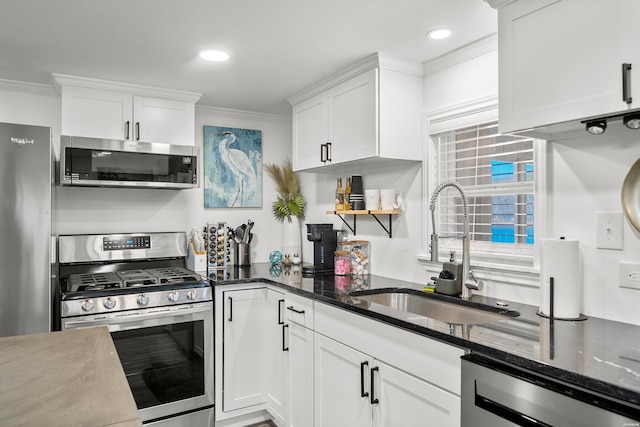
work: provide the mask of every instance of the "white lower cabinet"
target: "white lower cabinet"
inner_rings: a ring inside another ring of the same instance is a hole
[[[270,416],[280,427],[333,427],[337,426],[410,427],[460,427],[460,358],[464,350],[350,312],[334,306],[317,302],[299,295],[273,289],[265,283],[251,288],[221,286],[215,291],[216,367],[216,425],[239,426],[254,423],[262,417]]]
[[[314,391],[314,331],[301,324],[289,321],[287,324],[288,328],[288,376],[289,408],[288,427],[313,427]]]
[[[284,293],[271,290],[267,290],[267,300],[265,324],[266,328],[266,347],[264,352],[266,361],[265,378],[265,393],[266,403],[269,411],[280,425],[286,425],[288,406],[287,402],[288,398],[287,382],[288,372],[288,354],[290,350],[287,346],[287,327],[285,323],[284,308],[285,297]]]
[[[267,342],[265,332],[266,288],[242,290],[223,292],[224,315],[222,319],[224,339],[222,350],[224,367],[222,374],[223,389],[222,410],[226,412],[264,403],[265,399],[265,346]]]
[[[439,427],[460,425],[460,398],[429,383],[370,356],[317,333],[315,341],[315,427],[325,427],[343,425],[358,427],[395,427],[402,426]]]

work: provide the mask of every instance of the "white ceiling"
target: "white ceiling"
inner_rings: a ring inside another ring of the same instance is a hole
[[[201,105],[277,114],[291,114],[287,98],[338,71],[376,52],[423,63],[497,31],[497,13],[483,0],[53,0],[2,0],[0,11],[0,79],[51,84],[51,73],[59,73],[202,93]],[[219,49],[231,53],[231,60],[225,63],[209,63],[197,57],[198,50]],[[450,27],[454,34],[445,41],[429,41],[424,34],[435,27]]]

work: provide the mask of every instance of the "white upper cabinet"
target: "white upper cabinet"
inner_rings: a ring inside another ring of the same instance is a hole
[[[76,136],[159,143],[195,145],[195,105],[201,94],[145,87],[63,75],[53,74],[61,93],[62,103],[62,134]]]
[[[418,64],[400,62],[375,54],[345,71],[289,99],[293,107],[293,166],[295,170],[312,170],[337,165],[347,165],[355,161],[398,160],[420,160],[416,153],[420,151],[421,136],[422,86],[422,67]]]
[[[552,140],[561,135],[584,134],[585,119],[617,114],[640,107],[640,50],[636,47],[640,36],[640,26],[636,23],[640,12],[640,3],[636,0],[521,0],[509,2],[502,0],[486,0],[499,10],[499,72],[500,132],[518,132]],[[631,64],[631,70],[623,72],[623,64]]]

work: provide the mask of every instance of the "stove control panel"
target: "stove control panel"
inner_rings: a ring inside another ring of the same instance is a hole
[[[112,235],[107,237],[103,237],[103,250],[106,251],[118,250],[133,249],[151,249],[151,237],[148,235],[124,236]]]

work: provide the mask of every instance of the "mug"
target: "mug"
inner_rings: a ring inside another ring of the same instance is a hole
[[[403,200],[401,192],[398,192],[394,189],[381,189],[380,192],[380,200],[381,210],[394,210],[401,209]]]
[[[376,189],[366,189],[365,192],[365,210],[380,210],[381,197],[380,190]]]

